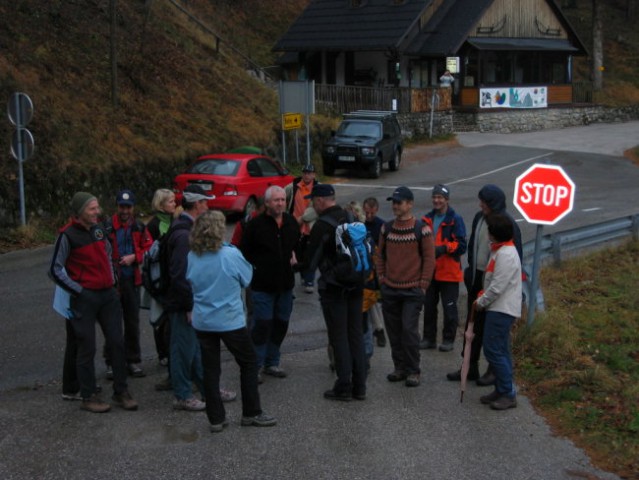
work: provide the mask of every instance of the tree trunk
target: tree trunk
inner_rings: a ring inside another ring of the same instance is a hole
[[[597,91],[601,90],[603,86],[603,40],[602,13],[601,0],[592,0],[592,31],[593,35],[592,58],[592,69],[593,89]]]

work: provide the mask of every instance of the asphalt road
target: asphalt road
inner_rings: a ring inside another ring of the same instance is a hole
[[[565,440],[553,436],[520,391],[520,407],[497,415],[480,405],[477,398],[487,390],[470,386],[465,403],[458,404],[458,386],[444,380],[444,373],[458,367],[460,346],[452,353],[427,352],[422,358],[423,385],[415,390],[389,384],[383,377],[391,368],[389,349],[377,349],[369,382],[369,400],[337,406],[322,399],[321,392],[333,382],[324,351],[326,336],[316,297],[298,290],[289,336],[283,346],[283,365],[291,375],[283,381],[269,379],[261,388],[264,408],[281,420],[274,429],[239,428],[239,402],[228,406],[232,425],[221,435],[209,434],[204,415],[171,411],[171,394],[154,392],[153,383],[164,376],[164,369],[155,362],[150,328],[143,313],[143,361],[149,377],[131,380],[131,390],[142,405],[138,413],[115,411],[103,416],[78,411],[77,404],[59,400],[64,334],[62,321],[51,311],[52,283],[45,277],[52,248],[44,248],[0,255],[0,293],[3,298],[0,333],[0,478],[81,478],[92,477],[153,478],[359,478],[561,479],[582,478],[617,478],[593,468],[584,453]],[[414,148],[406,154],[400,172],[385,172],[379,180],[335,177],[339,201],[361,200],[370,194],[380,199],[382,216],[388,218],[391,212],[385,199],[400,183],[410,186],[416,193],[416,211],[422,213],[430,208],[430,189],[434,183],[447,183],[452,189],[451,203],[469,223],[478,207],[476,193],[486,182],[501,185],[511,202],[515,177],[536,161],[562,165],[577,185],[575,210],[552,229],[562,230],[635,213],[639,198],[639,169],[618,154],[619,139],[605,151],[583,152],[576,148],[587,140],[606,145],[611,128],[624,143],[639,142],[639,123],[634,123],[546,132],[546,143],[536,135],[531,145],[513,135],[513,146],[500,137],[492,144],[490,135],[460,134],[459,144]],[[237,369],[230,360],[223,365],[223,377],[229,387],[238,388]],[[525,241],[532,238],[535,226],[520,222]],[[105,371],[98,359],[97,373]],[[554,147],[559,138],[563,149]]]

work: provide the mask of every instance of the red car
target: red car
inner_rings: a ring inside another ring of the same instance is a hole
[[[247,214],[253,211],[256,205],[256,198],[263,197],[267,188],[272,185],[277,185],[283,188],[293,181],[293,177],[277,162],[265,156],[257,154],[226,153],[205,155],[200,157],[190,166],[186,172],[175,177],[173,187],[178,205],[181,201],[183,188],[191,184],[197,184],[210,193],[214,194],[216,198],[208,202],[209,208],[220,210],[226,213],[242,213]]]

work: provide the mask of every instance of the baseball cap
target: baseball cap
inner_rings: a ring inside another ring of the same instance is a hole
[[[120,191],[117,195],[116,200],[117,205],[127,206],[131,206],[135,205],[135,197],[132,191],[128,190],[129,189],[125,189]]]
[[[184,188],[183,193],[183,197],[187,202],[192,203],[202,200],[211,200],[216,198],[215,195],[207,195],[205,190],[201,186],[192,184]]]
[[[313,164],[308,164],[304,166],[302,170],[303,173],[313,173],[315,172],[315,168]]]
[[[412,191],[408,187],[404,186],[400,186],[396,188],[391,196],[387,198],[387,201],[396,201],[400,202],[404,200],[410,201],[414,201],[414,196]]]
[[[335,190],[331,184],[317,184],[314,185],[310,194],[303,197],[306,199],[317,197],[327,197],[335,195]]]

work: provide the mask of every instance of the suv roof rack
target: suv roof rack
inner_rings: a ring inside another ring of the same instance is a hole
[[[357,110],[350,112],[343,115],[345,119],[346,118],[356,117],[363,118],[367,117],[374,118],[382,118],[390,116],[396,115],[396,112],[392,111],[372,110]]]

